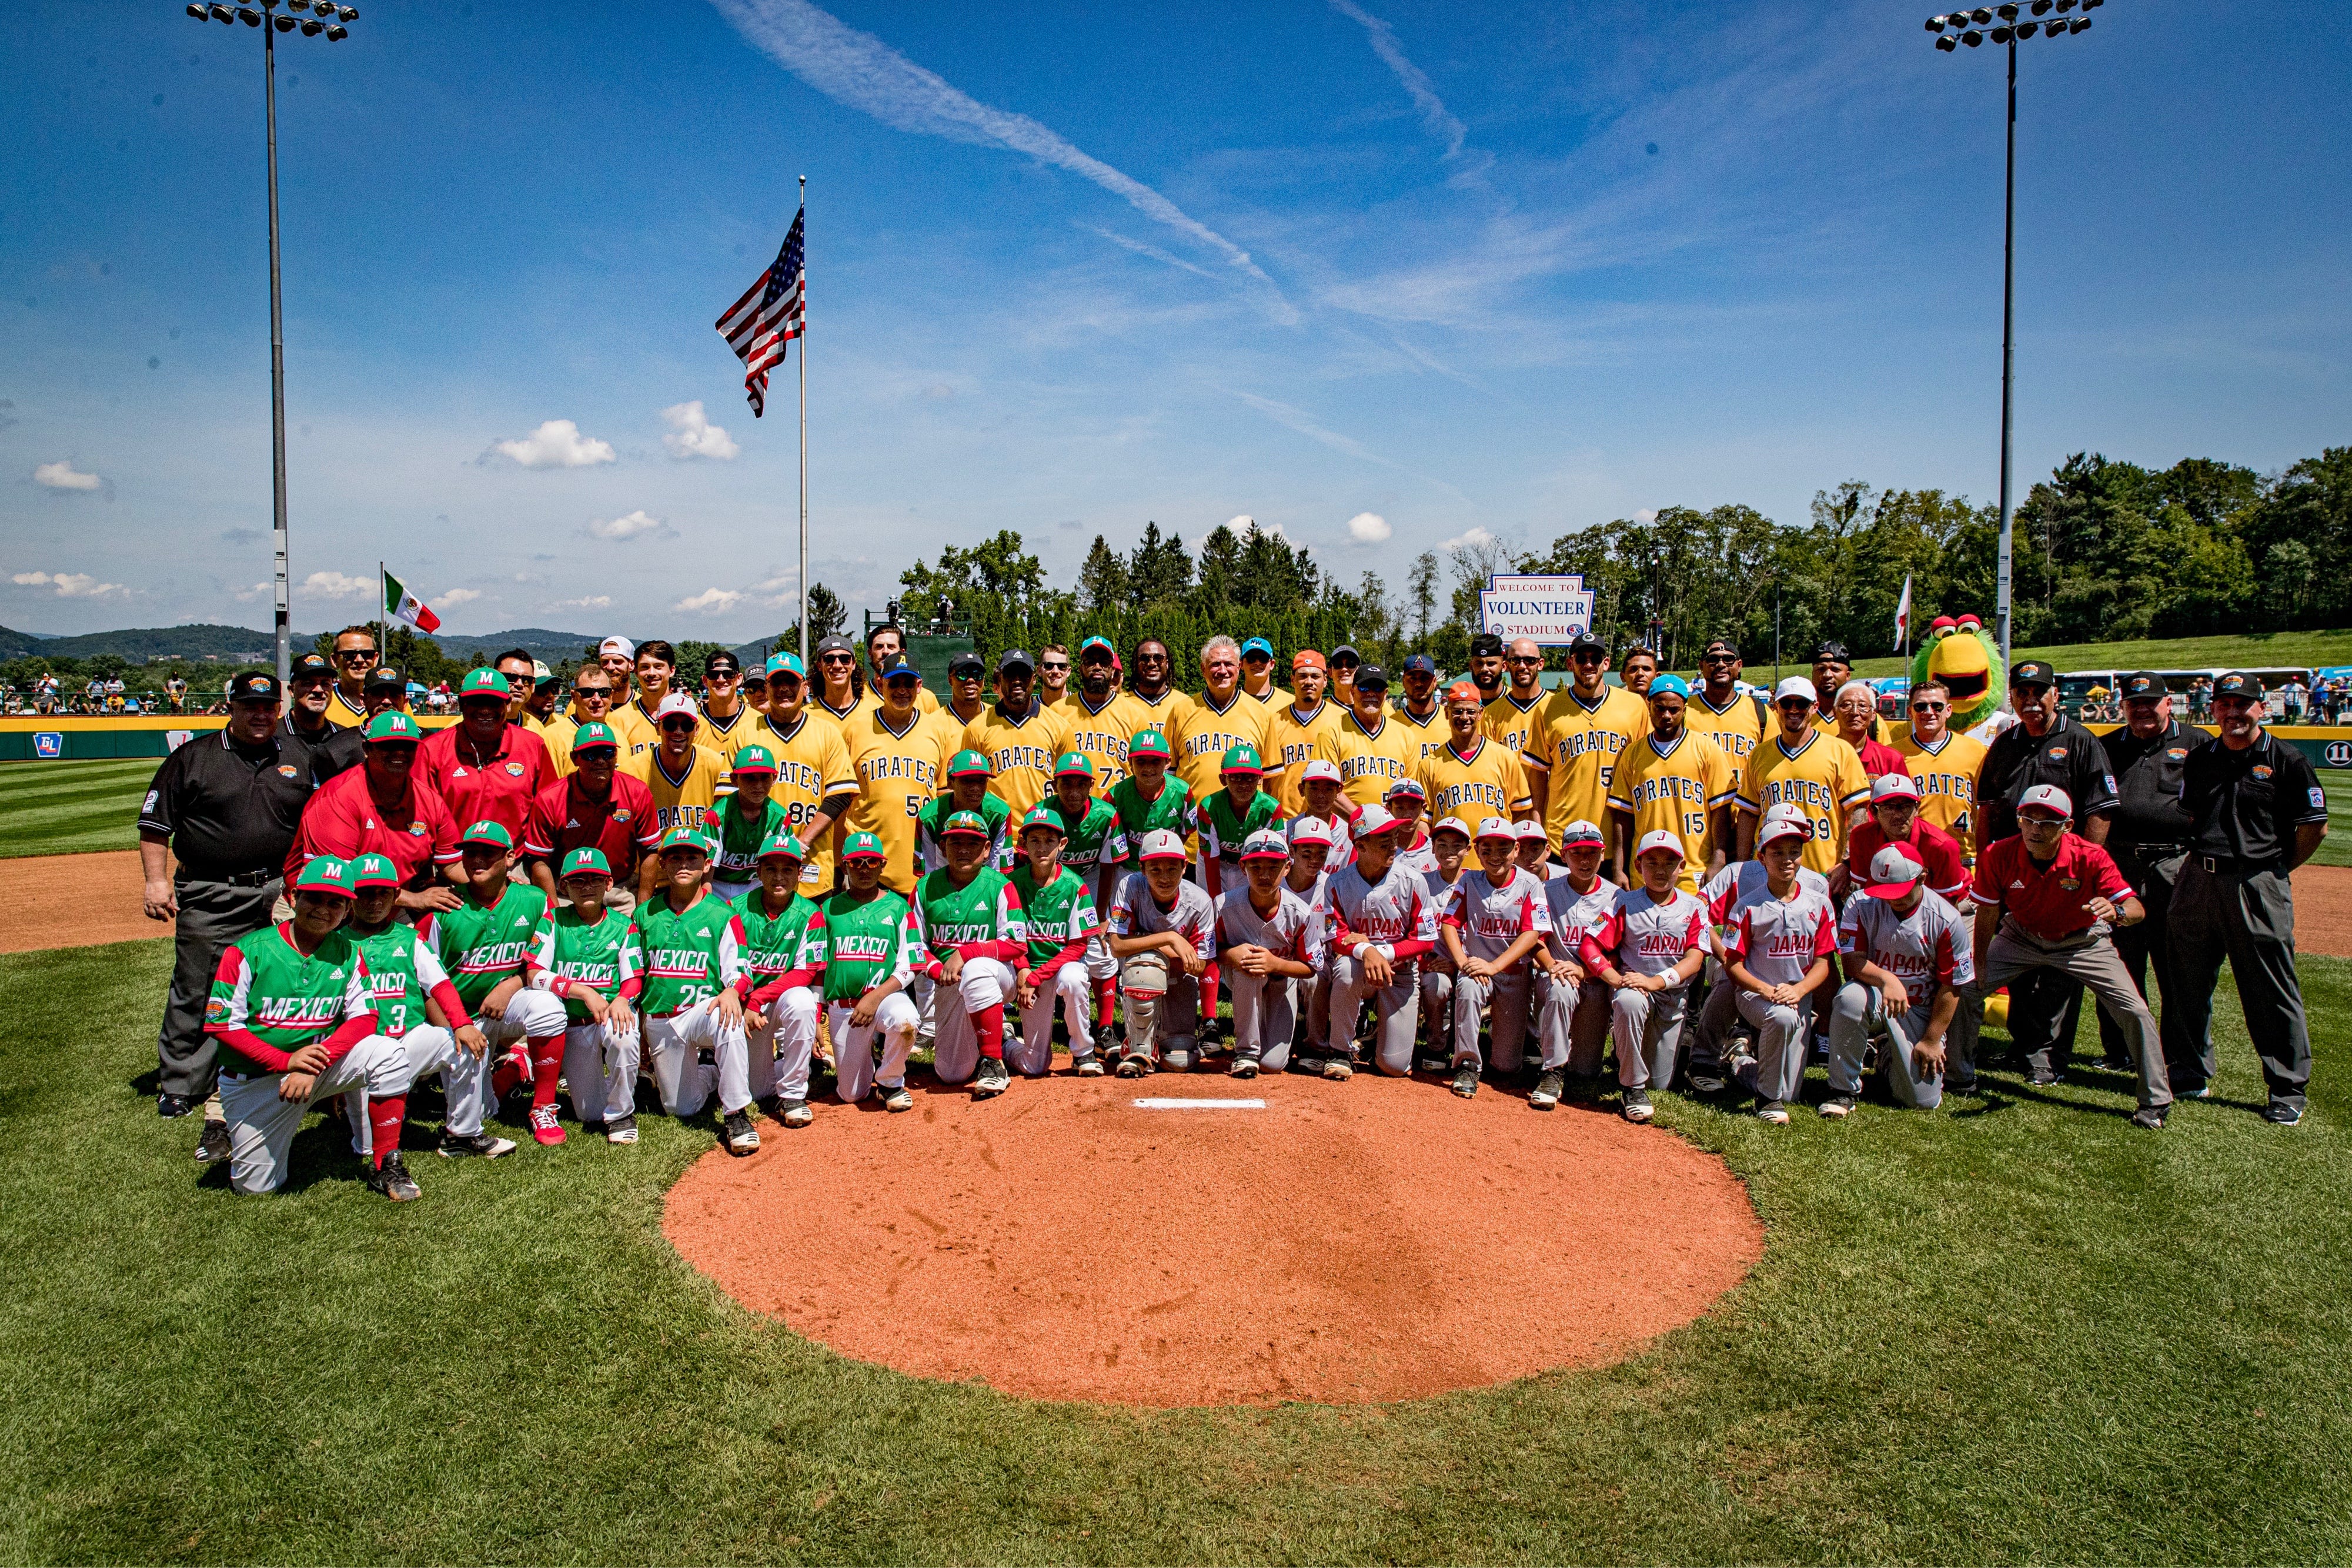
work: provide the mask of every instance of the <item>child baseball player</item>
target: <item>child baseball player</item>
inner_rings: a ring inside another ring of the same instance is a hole
[[[1426,815],[1427,787],[1418,778],[1406,778],[1389,784],[1382,801],[1399,825],[1397,862],[1407,870],[1425,877],[1437,864],[1433,841],[1433,830]]]
[[[473,823],[459,836],[458,846],[466,883],[457,907],[433,913],[419,924],[419,938],[433,946],[465,1006],[492,1047],[508,1049],[492,1071],[491,1092],[494,1104],[525,1081],[531,1084],[530,1124],[534,1140],[544,1146],[564,1142],[554,1104],[566,1031],[565,1009],[552,995],[528,988],[525,957],[548,902],[538,887],[509,880],[514,845],[503,824],[486,819]]]
[[[1264,828],[1249,836],[1239,856],[1244,885],[1228,888],[1216,897],[1216,945],[1231,985],[1234,1005],[1234,1055],[1230,1075],[1248,1080],[1263,1070],[1278,1072],[1286,1070],[1296,1025],[1297,984],[1316,973],[1307,953],[1316,920],[1307,902],[1284,883],[1291,858],[1288,841],[1279,829]]]
[[[717,802],[710,825],[715,844],[710,871],[712,892],[723,902],[740,905],[760,880],[756,862],[764,847],[787,826],[788,810],[772,797],[779,769],[773,754],[763,746],[748,745],[735,751],[730,774],[734,789]]]
[[[908,900],[880,884],[888,859],[881,839],[868,831],[847,834],[838,857],[845,885],[823,904],[824,925],[816,955],[823,962],[823,996],[836,1056],[836,1094],[844,1104],[856,1104],[879,1087],[885,1107],[895,1113],[911,1110],[914,1102],[905,1084],[906,1067],[920,1019],[906,990],[915,962],[916,924]],[[877,1071],[877,1037],[882,1051]]]
[[[1706,906],[1696,894],[1676,886],[1684,859],[1683,841],[1677,834],[1660,828],[1643,835],[1635,847],[1635,865],[1642,885],[1619,891],[1610,914],[1581,938],[1580,956],[1584,967],[1612,989],[1612,1033],[1618,1058],[1622,1114],[1627,1121],[1644,1124],[1654,1115],[1649,1089],[1670,1087],[1677,1060],[1688,985],[1697,973],[1707,949]]]
[[[1118,963],[1127,1039],[1117,1072],[1122,1077],[1139,1077],[1155,1067],[1172,1072],[1189,1071],[1197,1037],[1200,976],[1216,952],[1215,908],[1207,893],[1185,877],[1187,856],[1182,838],[1165,830],[1148,834],[1140,848],[1142,869],[1123,877],[1111,911],[1110,950]]]
[[[557,886],[564,903],[548,907],[534,932],[526,964],[531,985],[560,1000],[566,1020],[562,1061],[575,1115],[584,1125],[601,1123],[608,1143],[628,1146],[637,1141],[635,1096],[642,1045],[637,1007],[644,985],[644,955],[634,922],[609,903],[615,883],[611,864],[600,849],[583,845],[564,856]]]
[[[1885,1040],[1881,1067],[1887,1090],[1899,1105],[1934,1110],[1942,1099],[1945,1040],[1962,1006],[1961,992],[1975,980],[1974,955],[1967,918],[1927,884],[1927,872],[1897,843],[1876,851],[1858,895],[1850,897],[1837,927],[1847,978],[1831,1003],[1830,1096],[1820,1107],[1822,1115],[1840,1119],[1854,1110],[1867,1044],[1874,1037]]]
[[[1703,970],[1708,984],[1692,1042],[1687,1069],[1691,1088],[1702,1093],[1718,1092],[1724,1086],[1725,1061],[1738,1054],[1757,1056],[1751,1028],[1735,1005],[1738,988],[1727,982],[1721,961],[1712,952]],[[1755,831],[1756,859],[1729,862],[1705,883],[1699,891],[1713,924],[1721,928],[1736,904],[1762,895],[1770,875],[1760,848],[1768,839],[1792,837],[1792,830],[1810,843],[1814,821],[1805,807],[1782,803],[1765,812]],[[1800,862],[1797,876],[1799,884],[1836,899],[1825,876]],[[1823,1010],[1816,1006],[1811,1027],[1818,1030]],[[1736,1038],[1743,1033],[1752,1036],[1743,1047]]]
[[[1762,886],[1735,894],[1716,919],[1715,950],[1738,1016],[1756,1030],[1756,1054],[1735,1053],[1731,1065],[1734,1078],[1758,1096],[1759,1118],[1783,1126],[1801,1081],[1818,991],[1831,980],[1837,945],[1838,914],[1827,892],[1801,884],[1800,873],[1811,826],[1792,814],[1759,824],[1756,851],[1766,873]]]
[[[1564,1095],[1568,1073],[1588,1085],[1598,1077],[1611,1016],[1609,991],[1593,981],[1580,956],[1583,937],[1603,922],[1614,907],[1619,890],[1599,875],[1607,841],[1599,824],[1580,818],[1564,828],[1560,854],[1567,869],[1544,883],[1553,931],[1536,956],[1536,992],[1542,1071],[1528,1099],[1531,1108],[1554,1109]]]
[[[971,1082],[973,1100],[992,1099],[1009,1086],[1004,1041],[1005,1003],[1015,997],[1029,969],[1028,933],[1021,903],[1010,879],[988,864],[994,843],[989,822],[976,811],[956,811],[947,818],[939,834],[948,863],[925,876],[917,889],[916,912],[928,954],[918,960],[919,968],[940,988],[934,1070],[944,1083]]]
[[[740,992],[742,929],[735,910],[708,890],[709,839],[698,827],[677,827],[664,833],[653,896],[639,905],[635,917],[646,967],[640,1009],[645,1051],[666,1113],[682,1119],[698,1114],[709,1101],[715,1080],[720,1112],[720,1141],[729,1153],[740,1158],[757,1150],[760,1136],[751,1121],[748,1041]],[[715,1065],[705,1067],[698,1060],[702,1050],[712,1051]]]
[[[1436,914],[1422,878],[1395,865],[1396,824],[1384,807],[1375,804],[1363,807],[1354,823],[1355,860],[1331,873],[1326,905],[1330,924],[1332,984],[1328,1055],[1321,1064],[1322,1076],[1341,1082],[1350,1077],[1360,1056],[1355,1036],[1365,1003],[1370,1001],[1375,1015],[1376,1062],[1382,1073],[1402,1077],[1411,1072],[1419,1008],[1415,962],[1433,951],[1437,941]]]
[[[798,892],[807,849],[794,834],[779,829],[760,850],[755,860],[760,883],[735,905],[744,934],[743,963],[750,1090],[755,1103],[773,1103],[775,1115],[787,1129],[809,1125],[814,1116],[806,1100],[815,1040],[822,972],[823,915],[816,904]]]
[[[1357,840],[1353,829],[1357,809],[1345,798],[1344,784],[1337,762],[1318,757],[1301,765],[1300,791],[1303,802],[1302,818],[1310,818],[1324,823],[1329,831],[1329,852],[1326,869],[1335,873],[1353,860]]]
[[[1452,1063],[1452,1043],[1448,1034],[1455,968],[1441,939],[1440,945],[1420,966],[1421,1043],[1416,1070],[1434,1073],[1445,1072]],[[1442,818],[1431,831],[1428,848],[1431,868],[1422,873],[1433,906],[1443,913],[1464,873],[1470,849],[1470,829],[1459,818]]]
[[[1293,818],[1283,826],[1289,840],[1290,858],[1284,873],[1284,886],[1308,905],[1311,920],[1306,946],[1307,956],[1315,971],[1304,997],[1307,1021],[1305,1051],[1292,1053],[1291,1068],[1300,1070],[1309,1057],[1318,1062],[1327,1053],[1330,990],[1329,958],[1330,954],[1327,864],[1331,845],[1329,825],[1317,819]]]
[[[1453,890],[1440,922],[1441,939],[1456,972],[1453,988],[1453,1093],[1466,1099],[1475,1095],[1481,1072],[1480,1016],[1492,1007],[1492,1061],[1498,1073],[1517,1073],[1522,1065],[1530,1009],[1529,958],[1551,933],[1549,907],[1541,881],[1517,864],[1517,840],[1512,822],[1501,817],[1482,819],[1473,840],[1480,867],[1464,873]]]
[[[1105,1069],[1095,1052],[1087,956],[1102,939],[1104,922],[1092,888],[1060,861],[1066,835],[1061,814],[1043,801],[1024,815],[1019,840],[1024,861],[1011,873],[1013,889],[1024,912],[1029,936],[1029,972],[1017,989],[1022,1018],[1020,1041],[1007,1050],[1013,1066],[1026,1076],[1042,1076],[1050,1069],[1052,1019],[1058,1001],[1076,1072],[1081,1076],[1100,1076]]]
[[[984,862],[996,867],[1005,863],[1010,810],[1005,800],[988,789],[992,774],[989,758],[978,750],[967,748],[953,753],[947,770],[949,791],[927,802],[918,813],[918,835],[924,870],[928,874],[950,864],[944,830],[949,818],[960,812],[980,816],[989,835]]]
[[[1060,862],[1089,885],[1104,920],[1104,937],[1089,946],[1087,963],[1097,1002],[1095,1029],[1098,1036],[1107,1035],[1111,1027],[1118,967],[1108,943],[1108,913],[1122,873],[1117,869],[1130,858],[1130,846],[1118,824],[1117,811],[1094,793],[1095,771],[1091,760],[1081,751],[1065,752],[1055,764],[1053,806],[1066,831]]]

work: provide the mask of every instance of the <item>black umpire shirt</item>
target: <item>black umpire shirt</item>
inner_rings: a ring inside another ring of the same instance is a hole
[[[139,815],[140,831],[170,840],[183,875],[197,881],[221,881],[273,871],[282,865],[294,840],[302,810],[314,787],[308,755],[286,745],[275,735],[260,747],[237,743],[224,730],[197,735],[173,751],[155,774]]]
[[[2017,833],[2015,805],[2024,789],[2036,785],[2053,785],[2066,791],[2072,802],[2077,831],[2095,813],[2112,813],[2118,805],[2116,783],[2109,769],[2107,753],[2097,737],[2079,723],[2061,714],[2050,730],[2038,738],[2028,735],[2022,722],[2011,725],[1991,742],[1976,788],[1979,822],[1977,841],[1981,847]]]
[[[2207,738],[2203,732],[2190,729],[2174,719],[2165,730],[2144,739],[2134,736],[2126,726],[2103,737],[2102,743],[2119,799],[2106,848],[2112,852],[2146,846],[2185,847],[2190,841],[2195,821],[2180,802],[2180,787],[2189,751]]]
[[[2253,745],[2234,752],[2217,737],[2191,749],[2184,768],[2180,800],[2192,820],[2191,846],[2195,852],[2236,861],[2242,866],[2281,870],[2293,851],[2297,825],[2327,821],[2326,798],[2315,767],[2297,747],[2279,741],[2265,728]]]
[[[364,737],[361,729],[336,726],[324,720],[319,730],[305,732],[295,727],[290,716],[281,720],[277,734],[281,747],[305,753],[312,777],[312,788],[322,786],[338,774],[358,765],[363,760]]]

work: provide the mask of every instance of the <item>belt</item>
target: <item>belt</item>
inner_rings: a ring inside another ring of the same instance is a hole
[[[2147,860],[2164,859],[2187,852],[2189,847],[2187,843],[2125,843],[2113,846],[2117,850]]]
[[[281,869],[275,867],[258,871],[237,873],[209,873],[183,865],[178,870],[178,881],[214,883],[242,888],[259,888],[282,876]]]
[[[2259,860],[2224,855],[2194,854],[2190,858],[2209,873],[2239,873],[2274,871],[2278,869],[2280,862],[2276,857]]]

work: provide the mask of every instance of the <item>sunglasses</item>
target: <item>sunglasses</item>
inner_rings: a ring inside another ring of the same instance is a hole
[[[373,664],[379,655],[373,651],[366,650],[339,651],[333,656],[338,663],[349,664]]]
[[[1943,712],[1948,710],[1948,704],[1931,701],[1919,701],[1909,704],[1912,712]]]
[[[1066,673],[1071,667],[1069,664],[1066,662],[1059,663],[1046,663],[1039,666],[1044,673]]]
[[[1739,655],[1727,653],[1716,653],[1702,655],[1702,664],[1732,664],[1739,662]]]
[[[2056,831],[2064,825],[2063,820],[2027,816],[2020,816],[2019,821],[2021,831]]]
[[[698,726],[698,721],[681,716],[673,716],[663,720],[660,727],[665,734],[691,733]]]
[[[572,691],[575,698],[584,701],[610,701],[613,695],[612,689],[608,687],[593,688],[576,687]]]
[[[847,665],[855,663],[854,656],[845,653],[834,653],[820,656],[819,662],[824,664],[832,665]]]
[[[1523,655],[1513,655],[1507,660],[1512,664],[1525,666],[1539,666],[1543,661],[1540,655],[1527,656]]]

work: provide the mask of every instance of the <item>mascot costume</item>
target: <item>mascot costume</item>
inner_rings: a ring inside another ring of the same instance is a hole
[[[1950,729],[1988,743],[2014,720],[2003,709],[2006,695],[2006,671],[1998,644],[1974,615],[1958,617],[1940,616],[1930,626],[1927,640],[1913,656],[1908,678],[1915,685],[1933,679],[1948,687],[1951,696]]]

